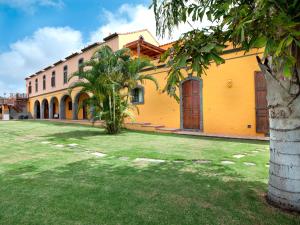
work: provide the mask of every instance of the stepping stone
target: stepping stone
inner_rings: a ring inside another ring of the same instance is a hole
[[[64,147],[64,145],[58,144],[56,145],[55,146],[55,147],[62,148]]]
[[[50,144],[52,142],[46,141],[44,141],[40,143],[44,144]]]
[[[245,157],[245,155],[243,154],[236,154],[238,155],[233,155],[233,157],[238,159],[241,158]]]
[[[200,164],[207,164],[212,162],[208,160],[207,160],[193,160],[193,163]]]
[[[256,166],[256,164],[255,163],[247,162],[242,163],[247,166]]]
[[[225,161],[221,161],[222,164],[227,165],[235,164],[235,162],[229,161],[223,160]]]
[[[143,162],[158,163],[162,163],[166,161],[164,160],[157,159],[143,158],[137,158],[133,161],[136,162]]]
[[[177,163],[184,163],[184,160],[175,160],[172,162]]]
[[[129,160],[129,157],[120,157],[119,159],[123,161],[125,161]]]
[[[68,144],[69,147],[75,147],[79,145],[74,143],[72,144]]]
[[[90,153],[93,155],[97,157],[105,157],[106,155],[106,154],[98,152],[93,152],[95,153]]]

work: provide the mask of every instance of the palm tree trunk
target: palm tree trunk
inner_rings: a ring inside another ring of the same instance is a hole
[[[299,79],[297,71],[294,75],[294,79],[277,79],[284,76],[273,74],[271,69],[265,64],[259,63],[260,67],[264,74],[267,82],[267,96],[270,119],[270,158],[269,177],[268,198],[270,202],[282,208],[300,211],[300,93]]]

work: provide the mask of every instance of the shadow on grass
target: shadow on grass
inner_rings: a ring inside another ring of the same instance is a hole
[[[242,180],[228,167],[222,167],[214,165],[196,167],[192,170],[185,170],[189,165],[184,164],[166,163],[155,165],[151,164],[140,167],[129,161],[120,161],[116,159],[88,159],[39,173],[29,179],[9,173],[0,176],[0,224],[125,224],[219,224],[268,224],[272,225],[281,224],[300,224],[300,218],[295,215],[285,213],[268,205],[264,200],[263,196],[266,189],[266,184],[259,182],[253,182]]]
[[[89,137],[99,136],[103,136],[108,135],[102,130],[97,131],[91,130],[76,130],[72,131],[63,132],[59,133],[49,134],[46,136],[41,136],[46,138],[49,140],[58,140],[62,141],[70,139],[85,139]]]
[[[206,140],[215,141],[225,142],[238,143],[260,144],[263,144],[268,145],[269,143],[269,141],[261,140],[253,140],[237,139],[231,138],[213,137],[200,136],[192,135],[188,135],[169,133],[162,133],[145,131],[141,131],[124,129],[124,131],[128,132],[129,133],[134,133],[147,134],[157,136],[169,136],[181,138],[194,139]]]
[[[259,144],[263,144],[268,145],[270,141],[258,140],[251,140],[235,139],[231,138],[211,137],[199,136],[189,135],[161,133],[145,131],[141,131],[133,130],[123,129],[122,133],[130,133],[145,134],[155,136],[170,136],[178,138],[193,139],[207,140],[223,142],[238,143]],[[93,128],[97,129],[95,133],[98,133],[98,135],[109,135],[105,133],[103,128],[90,126],[91,125],[84,125],[78,124],[66,123],[51,121],[30,120],[28,121],[24,121],[27,122],[31,122],[50,125],[59,126],[82,127]],[[58,133],[57,136],[61,135],[63,133]],[[78,135],[76,135],[76,138],[78,138]],[[82,133],[84,136],[87,136]],[[93,136],[97,136],[95,135],[90,135]]]

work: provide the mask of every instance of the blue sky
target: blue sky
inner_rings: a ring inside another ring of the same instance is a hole
[[[0,0],[0,49],[1,51],[9,49],[9,44],[32,34],[36,30],[41,27],[61,27],[68,26],[81,31],[84,36],[83,38],[87,41],[88,37],[88,34],[106,22],[106,18],[101,15],[104,10],[115,12],[122,5],[126,3],[133,5],[141,4],[145,6],[149,6],[151,2],[150,0],[133,0],[129,1],[119,0],[70,0],[52,1],[57,4],[51,5],[43,4],[38,1],[18,0],[9,0],[5,1]],[[22,1],[26,3],[17,3]]]
[[[146,28],[155,35],[155,22],[153,12],[149,7],[151,0],[41,0],[0,0],[0,97],[4,93],[25,92],[25,83],[24,78],[51,64],[73,52],[77,51],[91,42],[100,41],[109,34],[115,32],[124,32],[133,31]],[[173,37],[169,39],[159,40],[162,43],[178,38],[183,31],[186,31],[191,28],[183,25],[173,32]]]

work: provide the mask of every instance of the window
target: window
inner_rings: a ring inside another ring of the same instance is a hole
[[[47,89],[46,88],[46,76],[44,74],[43,79],[43,90]]]
[[[82,58],[80,58],[78,62],[78,70],[81,71],[83,70],[82,65],[83,67],[84,59]]]
[[[131,95],[132,93],[132,103],[135,104],[143,104],[144,102],[144,89],[141,85],[140,87],[137,87],[133,89]]]
[[[55,71],[52,72],[51,81],[51,87],[55,87]]]
[[[32,87],[31,82],[29,82],[28,93],[31,94],[32,92]]]
[[[38,92],[38,79],[36,79],[35,82],[35,92]]]
[[[70,100],[68,103],[68,110],[71,111],[72,109],[72,102]]]
[[[63,69],[63,79],[65,85],[68,81],[68,67],[66,64]]]

